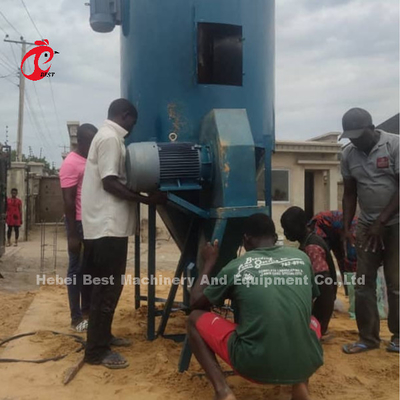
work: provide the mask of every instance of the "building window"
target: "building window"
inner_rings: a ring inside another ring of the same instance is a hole
[[[242,26],[226,24],[210,23],[198,23],[197,53],[197,62],[198,84],[214,84],[223,85],[242,86],[243,80],[243,49]]]
[[[272,202],[290,202],[289,183],[289,170],[272,170],[272,186],[271,190],[272,196]]]

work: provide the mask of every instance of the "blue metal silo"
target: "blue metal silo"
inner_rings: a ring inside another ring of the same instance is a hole
[[[121,88],[122,96],[130,100],[138,108],[139,120],[127,144],[128,174],[144,173],[130,181],[131,188],[141,192],[140,188],[151,187],[169,192],[170,203],[157,209],[182,253],[176,272],[178,278],[195,266],[202,268],[198,258],[198,249],[206,240],[219,239],[221,248],[218,264],[222,266],[233,258],[241,241],[241,223],[243,218],[256,212],[271,212],[270,180],[271,156],[274,140],[274,56],[275,52],[274,23],[275,1],[270,0],[91,0],[91,26],[98,32],[112,31],[114,24],[122,24],[121,47],[122,67]],[[149,248],[148,277],[155,275],[155,208],[149,207]],[[256,173],[263,159],[265,167],[265,191],[266,207],[258,207]],[[148,293],[148,337],[153,340],[155,327],[155,288],[150,286]],[[177,285],[171,288],[157,333],[163,334],[174,302]],[[140,274],[140,239],[136,237],[135,273]],[[184,350],[180,370],[187,368],[188,358]],[[140,288],[136,287],[136,306],[140,305]],[[187,296],[184,302],[187,307]]]
[[[122,34],[121,38],[122,68],[121,91],[123,96],[132,101],[138,108],[139,120],[131,140],[165,142],[169,141],[169,133],[176,133],[179,141],[195,142],[199,139],[200,124],[205,115],[214,108],[246,109],[255,145],[264,149],[267,143],[266,136],[273,140],[268,141],[273,144],[274,129],[274,0],[127,0],[122,3]]]

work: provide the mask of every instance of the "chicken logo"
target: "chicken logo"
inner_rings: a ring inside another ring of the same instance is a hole
[[[42,54],[48,59],[42,64],[48,64],[53,58],[54,54],[59,54],[59,52],[53,50],[49,45],[49,42],[46,38],[42,41],[35,41],[36,47],[27,52],[22,60],[21,65],[21,71],[24,76],[28,79],[33,81],[37,81],[42,79],[47,76],[52,76],[55,74],[49,72],[51,65],[49,66],[47,70],[42,70],[39,66],[39,60]],[[23,66],[26,60],[34,55],[34,71],[30,75],[26,75],[23,70]]]

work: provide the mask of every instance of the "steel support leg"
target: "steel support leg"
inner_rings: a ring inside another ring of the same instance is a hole
[[[141,278],[140,267],[141,255],[140,253],[141,249],[140,240],[141,240],[140,233],[140,202],[137,205],[137,225],[135,235],[135,253],[134,266],[135,288],[135,309],[139,309],[141,304],[140,299],[140,276]]]
[[[185,372],[189,367],[192,354],[188,340],[187,336],[186,336],[181,353],[178,368],[179,372]],[[224,235],[227,223],[227,219],[218,219],[215,224],[213,232],[211,241],[213,242],[218,239],[220,246]]]
[[[173,304],[175,300],[176,294],[179,287],[179,283],[175,284],[174,282],[179,281],[183,273],[185,268],[191,261],[195,261],[196,248],[197,242],[198,231],[198,227],[197,223],[192,222],[190,226],[182,254],[178,263],[174,278],[162,315],[159,327],[158,328],[157,335],[163,335],[170,315]]]
[[[147,301],[148,305],[147,326],[147,339],[151,341],[155,339],[155,285],[153,281],[155,277],[156,267],[156,207],[151,205],[148,208],[148,280],[149,278]]]

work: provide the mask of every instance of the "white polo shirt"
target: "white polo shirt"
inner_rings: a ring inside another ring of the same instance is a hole
[[[108,176],[117,176],[119,180],[122,184],[126,184],[126,170],[125,166],[126,150],[124,143],[124,138],[128,133],[125,129],[112,121],[106,120],[95,136],[91,144],[86,165],[82,188],[82,219],[84,235],[84,239],[97,239],[103,237],[126,237],[133,234],[136,222],[136,204],[119,198],[105,191],[103,187],[102,179]]]

